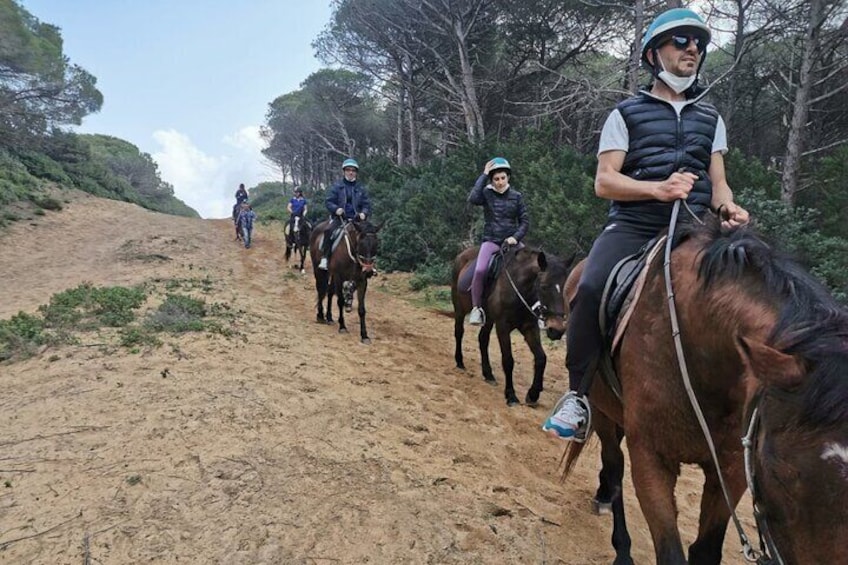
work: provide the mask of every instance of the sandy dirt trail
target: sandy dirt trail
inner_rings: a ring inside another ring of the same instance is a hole
[[[232,224],[226,220],[195,220],[156,214],[128,204],[76,194],[64,211],[15,225],[0,235],[0,317],[34,311],[54,294],[87,281],[101,286],[209,278],[212,289],[201,296],[209,303],[224,302],[239,310],[235,337],[201,333],[164,336],[164,346],[136,353],[108,344],[107,335],[84,335],[80,344],[49,349],[30,359],[0,366],[0,562],[57,564],[190,563],[254,564],[265,563],[534,563],[599,564],[612,562],[611,518],[594,516],[589,510],[599,464],[597,446],[589,446],[569,483],[559,483],[560,446],[537,428],[566,383],[563,344],[546,342],[550,362],[540,408],[505,407],[496,339],[492,344],[498,387],[487,386],[482,380],[474,333],[465,334],[466,373],[453,367],[453,321],[412,304],[406,275],[392,274],[373,278],[367,297],[370,346],[359,344],[357,312],[349,316],[347,336],[315,321],[312,275],[299,275],[283,262],[279,227],[258,225],[253,249],[245,250],[232,240]],[[677,492],[686,544],[695,537],[700,474],[687,468]],[[627,478],[625,486],[636,562],[653,563],[652,542]],[[514,336],[516,386],[522,398],[532,378],[532,359],[519,335]],[[729,531],[724,561],[742,563],[735,536]],[[751,525],[747,498],[742,503],[745,525]]]

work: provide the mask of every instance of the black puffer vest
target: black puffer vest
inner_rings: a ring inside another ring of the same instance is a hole
[[[643,92],[618,104],[617,108],[623,117],[629,133],[629,146],[621,172],[636,180],[661,181],[667,179],[673,172],[683,170],[694,173],[699,177],[686,200],[690,207],[698,216],[709,209],[712,196],[712,185],[708,175],[714,139],[719,116],[717,111],[712,105],[702,102],[693,102],[684,106],[679,120],[673,105]],[[662,226],[668,224],[673,204],[652,200],[642,201],[613,201],[609,213],[610,219]]]

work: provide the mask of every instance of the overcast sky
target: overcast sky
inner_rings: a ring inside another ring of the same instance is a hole
[[[236,188],[241,181],[250,187],[263,180],[280,180],[279,173],[259,153],[263,145],[258,133],[270,103],[278,96],[298,89],[301,82],[322,66],[315,58],[310,44],[330,20],[330,0],[18,0],[36,19],[60,27],[66,56],[93,74],[104,97],[102,111],[86,117],[78,132],[108,134],[133,143],[157,161],[163,179],[173,184],[177,196],[205,217],[229,217]]]

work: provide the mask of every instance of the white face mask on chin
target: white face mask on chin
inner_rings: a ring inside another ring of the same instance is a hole
[[[697,78],[697,74],[687,77],[681,77],[673,74],[666,70],[662,61],[660,58],[660,63],[662,71],[658,73],[658,78],[662,81],[677,94],[681,94],[691,87]]]

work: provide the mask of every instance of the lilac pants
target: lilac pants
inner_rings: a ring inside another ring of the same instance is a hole
[[[493,242],[486,241],[482,243],[475,264],[471,287],[472,306],[477,307],[481,306],[483,291],[487,268],[490,260],[493,255],[500,250],[500,246]]]

